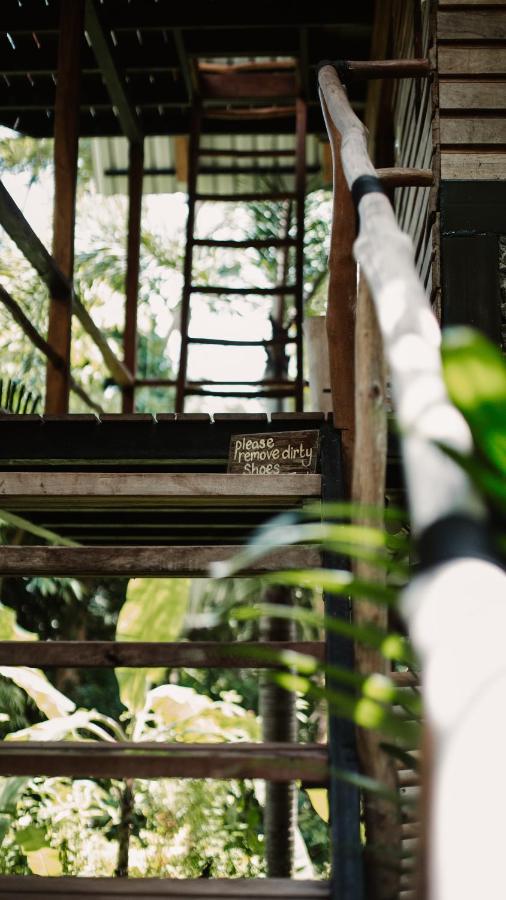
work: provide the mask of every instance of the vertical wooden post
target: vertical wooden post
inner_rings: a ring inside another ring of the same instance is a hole
[[[72,281],[74,262],[74,239],[79,127],[79,102],[81,67],[81,50],[84,27],[84,0],[62,0],[61,4],[55,113],[54,150],[55,180],[53,240],[53,256],[62,273]],[[69,403],[72,302],[72,291],[60,288],[51,290],[48,325],[48,342],[67,364],[65,369],[57,369],[49,360],[46,372],[46,413],[67,414]]]
[[[331,881],[330,900],[364,900],[362,847],[360,833],[361,817],[359,788],[341,779],[337,773],[342,771],[358,773],[358,764],[356,742],[356,730],[352,721],[340,718],[330,709],[329,716],[329,760],[331,769],[329,780],[329,798],[331,837]],[[321,431],[321,454],[322,500],[326,502],[342,501],[348,493],[341,464],[341,434],[327,424]],[[326,635],[326,657],[329,665],[337,665],[354,671],[354,649],[352,640],[328,631]],[[324,594],[325,614],[330,617],[351,621],[351,604],[349,598],[332,594]],[[323,565],[327,568],[346,568],[346,560],[326,551],[323,556]],[[332,675],[327,675],[327,684],[332,687]]]
[[[266,869],[268,878],[289,878],[293,876],[295,830],[297,819],[297,789],[294,782],[278,783],[266,781],[265,788],[264,824]],[[275,684],[267,673],[261,677],[259,701],[262,724],[262,739],[266,742],[297,742],[296,695]],[[296,639],[296,630],[294,621],[266,617],[261,623],[261,639],[267,641],[292,641]],[[290,606],[293,604],[292,589],[280,586],[268,586],[263,593],[262,602]]]
[[[365,278],[361,274],[357,301],[355,343],[356,382],[355,389],[355,416],[356,438],[353,466],[352,501],[358,505],[369,505],[382,509],[384,504],[387,454],[387,424],[385,394],[385,369],[382,342],[374,306]],[[400,885],[398,868],[392,864],[401,848],[401,832],[398,808],[391,800],[368,793],[364,798],[364,813],[366,828],[365,870],[368,900],[387,900],[398,895]],[[395,794],[398,790],[396,762],[380,746],[382,739],[379,733],[363,729],[357,729],[357,745],[361,769],[368,776],[377,780]],[[380,652],[357,642],[354,651],[356,671],[365,676],[375,673],[387,674],[391,667]],[[383,630],[388,630],[388,607],[362,601],[354,604],[353,618],[357,625],[367,627],[372,625]],[[385,579],[385,572],[369,562],[355,560],[353,566],[355,576],[362,581],[372,581],[377,584]],[[372,525],[378,521],[359,516],[357,524]]]
[[[195,101],[193,113],[188,155],[188,212],[186,228],[186,242],[184,268],[184,281],[181,312],[181,343],[180,358],[176,394],[176,412],[181,414],[184,410],[185,389],[186,383],[188,355],[188,330],[190,315],[190,304],[192,284],[193,260],[193,247],[194,235],[197,179],[198,175],[198,161],[202,110],[199,102]]]
[[[296,255],[296,294],[295,298],[297,327],[296,344],[297,373],[296,390],[296,411],[303,411],[303,392],[304,382],[303,359],[303,329],[304,307],[304,234],[305,212],[306,170],[307,103],[301,98],[297,98],[296,105],[296,221],[297,234]]]
[[[124,337],[124,364],[135,377],[137,365],[137,315],[139,280],[142,198],[143,180],[144,150],[143,142],[130,142],[129,147],[128,194],[129,198],[127,245],[126,295]],[[135,386],[123,387],[122,396],[122,413],[133,413],[135,408]]]
[[[327,317],[327,327],[334,424],[342,430],[344,478],[349,490],[351,485],[351,479],[354,439],[354,347],[355,307],[357,291],[357,270],[352,250],[356,232],[356,216],[350,192],[343,171],[340,154],[341,138],[329,115],[322,96],[322,106],[332,151],[333,173],[333,206],[331,238],[329,260],[329,279]]]

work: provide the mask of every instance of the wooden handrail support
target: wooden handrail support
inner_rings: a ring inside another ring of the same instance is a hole
[[[42,337],[32,324],[19,305],[0,284],[0,301],[11,313],[14,319],[32,343],[53,365],[58,370],[65,371],[66,367],[66,363],[62,356]],[[92,409],[99,413],[103,412],[102,407],[94,401],[80,385],[76,381],[72,375],[70,375],[70,388],[78,396]]]
[[[323,64],[318,73],[323,107],[341,139],[341,161],[349,189],[366,176],[372,181],[361,181],[357,203],[360,228],[353,250],[370,291],[391,376],[396,418],[399,427],[414,536],[420,540],[431,533],[430,549],[425,552],[423,573],[417,573],[403,594],[402,607],[412,640],[422,664],[425,717],[432,736],[432,763],[429,811],[428,897],[472,898],[478,894],[506,896],[506,876],[502,856],[502,810],[506,795],[506,771],[500,766],[483,767],[483,747],[503,746],[506,724],[503,700],[506,689],[502,635],[506,629],[506,574],[483,549],[484,507],[463,469],[437,447],[442,442],[464,457],[472,453],[472,438],[466,422],[448,399],[442,373],[439,327],[415,268],[412,240],[398,228],[391,204],[375,182],[377,175],[368,155],[365,127],[353,112],[334,66]],[[451,558],[437,559],[438,534],[461,534],[463,528],[467,537],[456,537]]]
[[[61,272],[51,255],[35,233],[19,208],[2,183],[0,181],[0,223],[23,254],[40,276],[50,291],[57,291],[71,296],[74,313],[85,330],[93,340],[101,353],[105,364],[119,386],[130,386],[133,382],[133,376],[116,356],[100,330],[91,317],[80,299],[75,293],[72,283]]]
[[[430,60],[425,58],[413,59],[376,60],[343,60],[328,62],[329,66],[338,70],[344,79],[364,79],[407,78],[428,77],[431,72]],[[320,63],[319,67],[326,65],[326,61]]]

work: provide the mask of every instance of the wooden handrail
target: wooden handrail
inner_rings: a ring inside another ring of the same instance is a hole
[[[19,305],[4,288],[0,284],[0,301],[10,312],[14,319],[31,342],[47,359],[51,361],[55,368],[65,372],[66,367],[66,363],[62,356],[43,338],[27,317]],[[70,389],[85,402],[89,407],[99,413],[103,412],[102,407],[93,400],[71,374],[70,379]]]
[[[402,597],[402,607],[413,643],[422,665],[425,720],[431,741],[430,773],[424,830],[429,835],[427,864],[428,898],[445,897],[474,898],[478,892],[488,896],[506,894],[506,876],[502,859],[502,810],[506,795],[505,767],[492,766],[484,778],[482,765],[483,747],[503,746],[506,722],[502,699],[505,687],[503,639],[506,622],[504,570],[483,556],[484,507],[463,469],[439,449],[441,442],[465,457],[472,452],[472,438],[467,424],[448,398],[442,373],[439,327],[415,268],[412,240],[401,231],[367,152],[366,129],[353,112],[334,66],[322,65],[318,73],[322,105],[334,128],[328,130],[332,142],[334,132],[340,136],[340,158],[347,183],[355,198],[360,230],[353,249],[370,292],[391,377],[396,418],[399,427],[413,532],[426,545],[424,572],[415,575]],[[462,541],[455,537],[451,556],[438,559],[439,535],[466,534]],[[375,449],[360,442],[361,465]],[[389,843],[387,829],[378,828],[379,844]],[[472,807],[472,818],[464,815]]]
[[[130,386],[133,382],[133,376],[117,357],[104,336],[93,320],[80,299],[75,293],[72,283],[62,273],[51,255],[35,233],[4,185],[0,181],[0,223],[23,254],[40,276],[50,291],[54,291],[71,297],[74,312],[83,327],[96,344],[111,375],[119,386]]]

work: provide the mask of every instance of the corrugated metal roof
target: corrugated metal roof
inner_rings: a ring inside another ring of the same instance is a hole
[[[214,159],[206,160],[204,164],[217,168],[221,166],[234,167],[238,173],[233,175],[201,175],[198,182],[199,190],[204,193],[232,193],[236,191],[255,191],[263,188],[270,176],[263,174],[245,174],[240,171],[244,166],[269,167],[274,169],[291,165],[291,158],[232,159],[224,157],[219,160]],[[127,193],[128,141],[121,137],[107,138],[93,138],[92,145],[93,173],[98,192],[107,195]],[[291,135],[241,135],[219,136],[206,135],[201,139],[206,148],[222,148],[242,150],[275,150],[294,149],[295,137]],[[176,170],[176,137],[145,137],[144,168],[157,171]],[[147,174],[144,179],[144,194],[170,193],[187,190],[187,185],[173,174]],[[307,139],[307,163],[309,168],[320,166],[320,143],[317,137],[310,135]],[[280,175],[275,187],[290,189],[294,188],[294,177],[290,175]],[[116,170],[122,174],[110,174]]]

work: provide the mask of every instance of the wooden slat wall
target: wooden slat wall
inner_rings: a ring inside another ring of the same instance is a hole
[[[422,168],[431,168],[437,161],[434,155],[435,138],[433,85],[429,79],[405,79],[396,82],[393,93],[392,102],[395,143],[395,165]],[[434,278],[433,259],[436,253],[436,235],[432,233],[435,220],[435,202],[436,190],[431,188],[407,188],[396,192],[395,205],[400,227],[410,235],[414,243],[418,271],[429,294],[434,297],[439,288],[439,278]],[[391,22],[391,55],[395,58],[427,57],[433,40],[433,28],[430,3],[417,0],[393,0]]]
[[[475,0],[439,0],[437,15],[437,33],[441,128],[441,176],[443,180],[506,180],[506,2],[499,0],[495,2]]]

